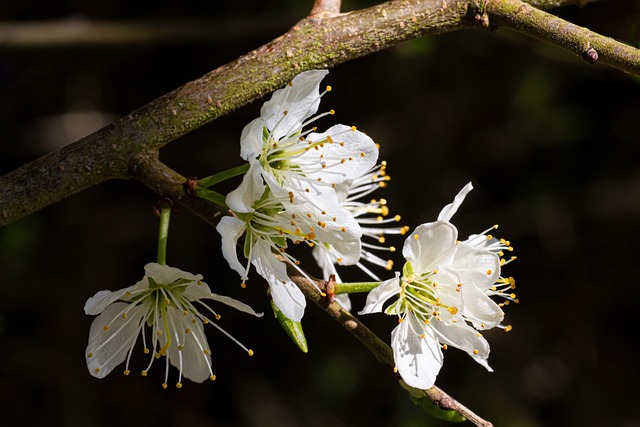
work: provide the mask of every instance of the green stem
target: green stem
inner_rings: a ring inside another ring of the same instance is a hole
[[[200,198],[210,201],[223,208],[224,209],[228,209],[228,206],[226,204],[226,197],[219,193],[218,192],[201,187],[196,187],[195,191],[195,195]]]
[[[381,284],[381,282],[354,282],[350,283],[338,283],[334,284],[334,294],[355,293],[359,293],[370,292]]]
[[[160,225],[159,229],[158,242],[157,263],[161,265],[166,265],[166,253],[170,216],[172,207],[170,205],[166,205],[161,207],[160,212]]]
[[[242,164],[243,165],[229,169],[219,173],[198,180],[198,186],[200,187],[207,188],[212,186],[227,179],[243,174],[247,172],[249,168],[249,163]]]

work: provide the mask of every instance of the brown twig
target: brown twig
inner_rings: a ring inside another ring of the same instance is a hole
[[[341,4],[341,0],[315,0],[311,11],[309,15],[310,18],[326,16],[335,15],[340,13]]]
[[[329,298],[320,294],[317,289],[324,287],[324,282],[318,281],[312,283],[294,268],[290,267],[288,273],[293,282],[300,288],[307,298],[311,300],[333,319],[343,326],[346,330],[357,338],[381,363],[392,369],[395,365],[392,349],[353,315],[335,302],[330,302]],[[491,427],[492,423],[486,421],[438,387],[435,386],[422,392],[436,405],[445,410],[452,410],[458,413],[477,426],[484,427]]]

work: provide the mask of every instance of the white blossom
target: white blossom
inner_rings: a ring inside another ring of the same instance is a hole
[[[255,119],[244,128],[241,137],[241,157],[249,162],[250,168],[239,187],[227,195],[226,203],[233,212],[251,212],[254,204],[263,194],[266,185],[270,188],[274,196],[291,198],[291,205],[303,205],[306,211],[324,212],[340,221],[345,214],[341,207],[335,191],[336,186],[347,180],[356,178],[366,173],[376,164],[378,153],[376,145],[369,137],[352,126],[336,125],[321,133],[316,133],[316,127],[307,130],[303,128],[320,117],[333,112],[316,115],[320,101],[319,84],[328,71],[324,70],[312,70],[297,75],[289,85],[275,92],[270,100],[263,105],[260,117]]]
[[[138,337],[142,336],[144,354],[150,354],[150,362],[141,374],[145,377],[155,359],[165,357],[165,377],[163,388],[167,387],[169,364],[180,370],[176,387],[182,387],[182,377],[198,382],[214,378],[211,362],[211,352],[202,324],[212,324],[244,349],[250,355],[254,354],[214,322],[221,317],[202,300],[208,299],[223,303],[241,311],[260,317],[250,307],[232,298],[212,293],[208,285],[202,281],[202,277],[171,267],[150,262],[145,267],[145,276],[133,286],[116,291],[99,291],[86,302],[84,310],[89,315],[97,315],[92,324],[85,356],[89,372],[97,378],[104,378],[117,366],[126,360],[124,374],[129,375],[130,359]],[[198,310],[205,309],[205,315]],[[144,332],[148,327],[150,334]],[[216,320],[209,320],[211,315]]]
[[[306,302],[302,292],[288,277],[286,264],[282,261],[287,261],[295,267],[299,264],[295,258],[286,252],[289,243],[314,245],[329,245],[333,248],[340,263],[351,264],[356,263],[360,255],[360,230],[353,217],[345,216],[340,223],[324,214],[319,218],[311,211],[304,212],[302,205],[293,209],[293,213],[286,209],[287,199],[277,199],[268,189],[261,199],[253,204],[252,212],[223,217],[216,228],[222,238],[222,247],[223,255],[232,269],[239,273],[244,283],[248,278],[249,269],[252,264],[269,285],[271,295],[275,304],[286,317],[297,322],[302,319]],[[245,266],[239,261],[237,249],[239,238],[244,234],[243,254],[247,261]],[[280,255],[281,259],[276,258],[276,254]]]
[[[449,222],[472,187],[468,183],[450,204],[441,211],[437,221],[418,226],[406,239],[403,249],[403,255],[406,260],[402,273],[384,282],[369,294],[362,314],[382,311],[385,303],[394,296],[398,298],[385,309],[386,314],[398,316],[399,323],[392,333],[392,345],[396,366],[404,381],[410,386],[425,389],[432,386],[443,362],[442,348],[453,346],[465,351],[488,370],[489,344],[477,330],[501,327],[508,331],[511,327],[501,325],[504,315],[500,305],[489,297],[496,294],[513,300],[516,296],[505,291],[515,286],[512,278],[505,279],[501,277],[501,266],[506,263],[499,258],[504,250],[511,250],[507,241],[491,243],[492,237],[486,234],[472,236],[464,242],[458,241],[458,232],[455,226]]]

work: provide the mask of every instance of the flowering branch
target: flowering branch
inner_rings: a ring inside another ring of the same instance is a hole
[[[433,0],[418,2],[394,0],[383,4],[345,14],[305,18],[281,37],[161,97],[85,138],[44,156],[0,178],[0,226],[8,224],[62,199],[106,180],[136,178],[138,158],[146,156],[156,156],[158,149],[197,128],[248,103],[288,82],[300,71],[331,66],[387,48],[405,40],[462,29],[494,25],[503,25],[577,53],[590,62],[597,61],[640,76],[640,50],[571,24],[531,6],[548,7],[586,3],[582,0],[528,0],[529,4],[519,0]],[[335,12],[337,2],[317,1],[316,7]]]
[[[326,285],[321,281],[311,282],[295,269],[290,267],[288,273],[293,282],[300,288],[307,298],[323,309],[323,311],[340,324],[350,333],[356,337],[381,363],[391,368],[395,367],[392,349],[353,315],[335,302],[330,302],[329,298],[322,296],[317,289]],[[426,390],[421,390],[433,403],[442,409],[455,411],[477,426],[489,427],[493,424],[486,421],[436,386],[434,386]]]

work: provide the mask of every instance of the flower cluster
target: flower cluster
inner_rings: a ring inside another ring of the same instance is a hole
[[[295,266],[299,262],[286,252],[289,243],[305,243],[311,246],[330,248],[333,260],[341,265],[353,265],[360,260],[362,230],[352,211],[345,204],[345,198],[340,196],[342,188],[368,175],[377,162],[378,150],[372,139],[352,126],[336,125],[319,134],[315,127],[304,129],[315,120],[332,112],[316,114],[322,97],[331,87],[321,94],[318,86],[328,71],[318,70],[299,74],[288,86],[275,92],[270,100],[263,105],[260,116],[246,126],[241,135],[241,157],[249,163],[249,169],[239,187],[227,195],[226,202],[235,216],[222,218],[217,228],[222,237],[223,255],[231,267],[240,274],[244,283],[248,278],[250,264],[268,282],[274,302],[287,318],[299,322],[303,316],[305,305],[304,296],[288,277],[285,264],[280,260],[286,260]],[[239,261],[236,248],[238,240],[244,234],[244,256],[248,261],[245,266]]]
[[[395,252],[394,246],[387,246],[386,235],[406,235],[410,228],[396,225],[400,216],[390,216],[386,200],[368,198],[389,181],[385,162],[378,163],[378,147],[370,137],[351,126],[337,124],[320,133],[311,123],[335,111],[318,113],[321,97],[331,90],[320,91],[320,83],[328,72],[319,70],[301,73],[263,105],[259,116],[242,129],[239,154],[247,163],[233,171],[246,171],[239,186],[225,197],[216,193],[216,202],[229,208],[230,215],[222,218],[216,228],[221,236],[222,254],[231,268],[239,274],[244,288],[252,266],[267,282],[279,321],[300,329],[306,303],[303,293],[291,280],[286,268],[294,268],[307,277],[289,250],[292,245],[309,246],[326,280],[331,277],[344,288],[337,266],[355,265],[376,282],[345,285],[370,290],[361,314],[384,312],[397,317],[399,322],[390,335],[396,369],[407,385],[424,390],[432,386],[443,363],[443,350],[450,346],[460,348],[488,370],[489,344],[479,331],[497,327],[508,331],[512,327],[503,324],[503,306],[516,299],[514,278],[502,276],[501,268],[515,258],[503,258],[512,249],[509,242],[489,234],[496,226],[461,241],[451,219],[473,187],[469,182],[440,213],[436,221],[418,226],[405,240],[402,253],[407,262],[393,278],[382,282],[371,266],[393,271],[393,261],[380,254]],[[170,364],[179,370],[176,386],[182,387],[182,377],[198,382],[214,378],[204,324],[212,324],[244,349],[251,356],[252,352],[214,322],[220,317],[203,299],[220,302],[252,315],[261,316],[239,301],[212,293],[201,277],[165,265],[160,237],[158,262],[146,265],[144,278],[133,286],[114,292],[102,290],[86,302],[85,313],[99,316],[93,321],[85,357],[91,374],[101,379],[125,361],[125,374],[129,374],[129,362],[138,337],[142,336],[144,351],[151,359],[141,374],[146,375],[155,359],[165,358],[165,379],[163,385],[166,389]],[[336,297],[346,309],[352,308],[347,293]],[[503,298],[504,302],[494,302],[493,297]]]
[[[442,210],[437,221],[418,226],[405,241],[402,253],[406,260],[402,273],[384,282],[367,296],[366,305],[361,314],[381,312],[385,303],[393,297],[398,298],[383,311],[387,314],[398,316],[399,323],[392,333],[392,345],[395,362],[399,373],[407,384],[413,387],[424,389],[432,386],[443,362],[442,349],[448,346],[456,347],[466,352],[479,363],[491,371],[487,361],[490,346],[479,330],[501,327],[507,331],[512,327],[501,325],[504,315],[500,305],[489,297],[496,295],[513,301],[516,296],[509,291],[515,286],[513,278],[501,278],[501,267],[508,262],[503,259],[504,251],[512,251],[508,241],[495,239],[487,232],[471,236],[465,241],[458,241],[458,231],[450,220],[472,187],[468,183],[448,206]]]

